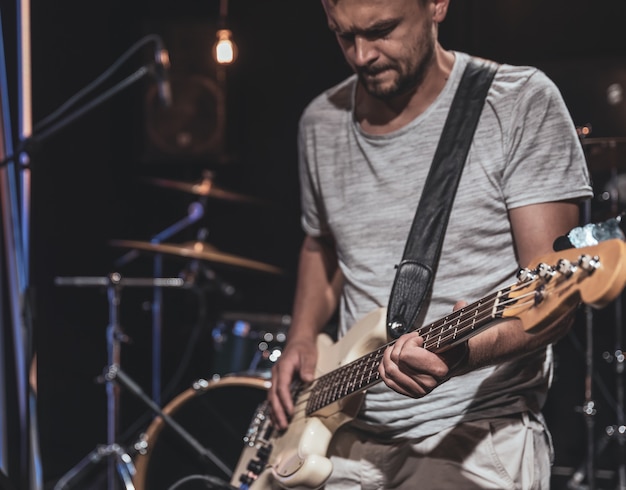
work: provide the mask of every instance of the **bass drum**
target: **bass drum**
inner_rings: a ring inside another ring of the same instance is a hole
[[[208,381],[200,380],[165,406],[163,412],[184,428],[204,448],[211,449],[233,472],[244,447],[243,439],[251,423],[258,405],[265,400],[270,383],[269,372],[235,374]],[[224,481],[226,489],[231,478],[211,462],[204,462],[196,450],[175,433],[161,418],[157,416],[136,445],[145,448],[135,458],[136,473],[133,480],[136,490],[166,490],[172,488],[179,490],[204,490],[217,487],[208,484],[207,480],[216,478]]]

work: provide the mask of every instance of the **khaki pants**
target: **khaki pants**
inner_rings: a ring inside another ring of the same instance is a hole
[[[358,435],[348,431],[332,449],[333,472],[326,485],[326,490],[376,490],[380,489],[423,490],[515,489],[522,490],[548,490],[550,485],[550,468],[552,455],[551,442],[542,424],[526,413],[517,415],[462,423],[452,428],[419,440],[388,444],[383,444],[362,439]]]

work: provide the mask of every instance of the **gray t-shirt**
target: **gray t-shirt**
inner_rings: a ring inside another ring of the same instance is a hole
[[[355,75],[318,96],[304,111],[299,127],[299,152],[304,231],[313,237],[331,233],[336,243],[339,265],[346,279],[340,302],[340,336],[369,311],[386,306],[395,274],[394,266],[399,262],[420,196],[451,102],[470,56],[456,51],[453,70],[442,92],[427,110],[401,129],[381,136],[364,133],[354,119]],[[430,300],[421,307],[425,326],[449,314],[458,299],[471,302],[514,282],[518,267],[507,209],[543,202],[592,196],[584,155],[566,107],[555,85],[539,69],[501,64],[490,89],[463,172],[446,233]],[[549,348],[524,359],[481,369],[452,379],[418,400],[397,394],[381,383],[369,390],[356,425],[385,438],[417,438],[437,432],[460,421],[530,409],[537,413],[544,402],[551,372],[551,352]]]

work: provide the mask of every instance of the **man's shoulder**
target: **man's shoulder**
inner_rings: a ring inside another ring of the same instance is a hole
[[[561,98],[560,91],[554,82],[539,67],[519,64],[498,63],[498,68],[487,97],[487,103],[498,112],[504,111],[509,112],[516,110],[521,110],[529,105],[533,106],[537,104],[548,103],[548,101],[556,101]]]
[[[339,117],[343,114],[352,113],[354,87],[356,83],[356,76],[352,75],[316,96],[306,107],[303,113],[303,121],[308,122],[312,122],[321,119],[327,121],[332,118]]]
[[[517,65],[504,63],[499,65],[497,73],[494,79],[494,86],[497,91],[505,92],[512,96],[520,96],[521,94],[544,93],[550,93],[559,91],[554,83],[542,70],[537,67],[528,65]]]

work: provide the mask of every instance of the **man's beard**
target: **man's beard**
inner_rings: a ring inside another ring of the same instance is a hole
[[[380,100],[389,100],[416,90],[423,82],[427,71],[434,58],[435,43],[433,38],[429,36],[422,46],[423,55],[416,66],[409,70],[408,73],[403,73],[397,70],[398,76],[397,80],[389,86],[385,87],[376,83],[371,83],[367,78],[368,70],[365,69],[358,72],[358,77],[361,84],[370,95]],[[370,75],[392,67],[389,66],[370,71]]]

